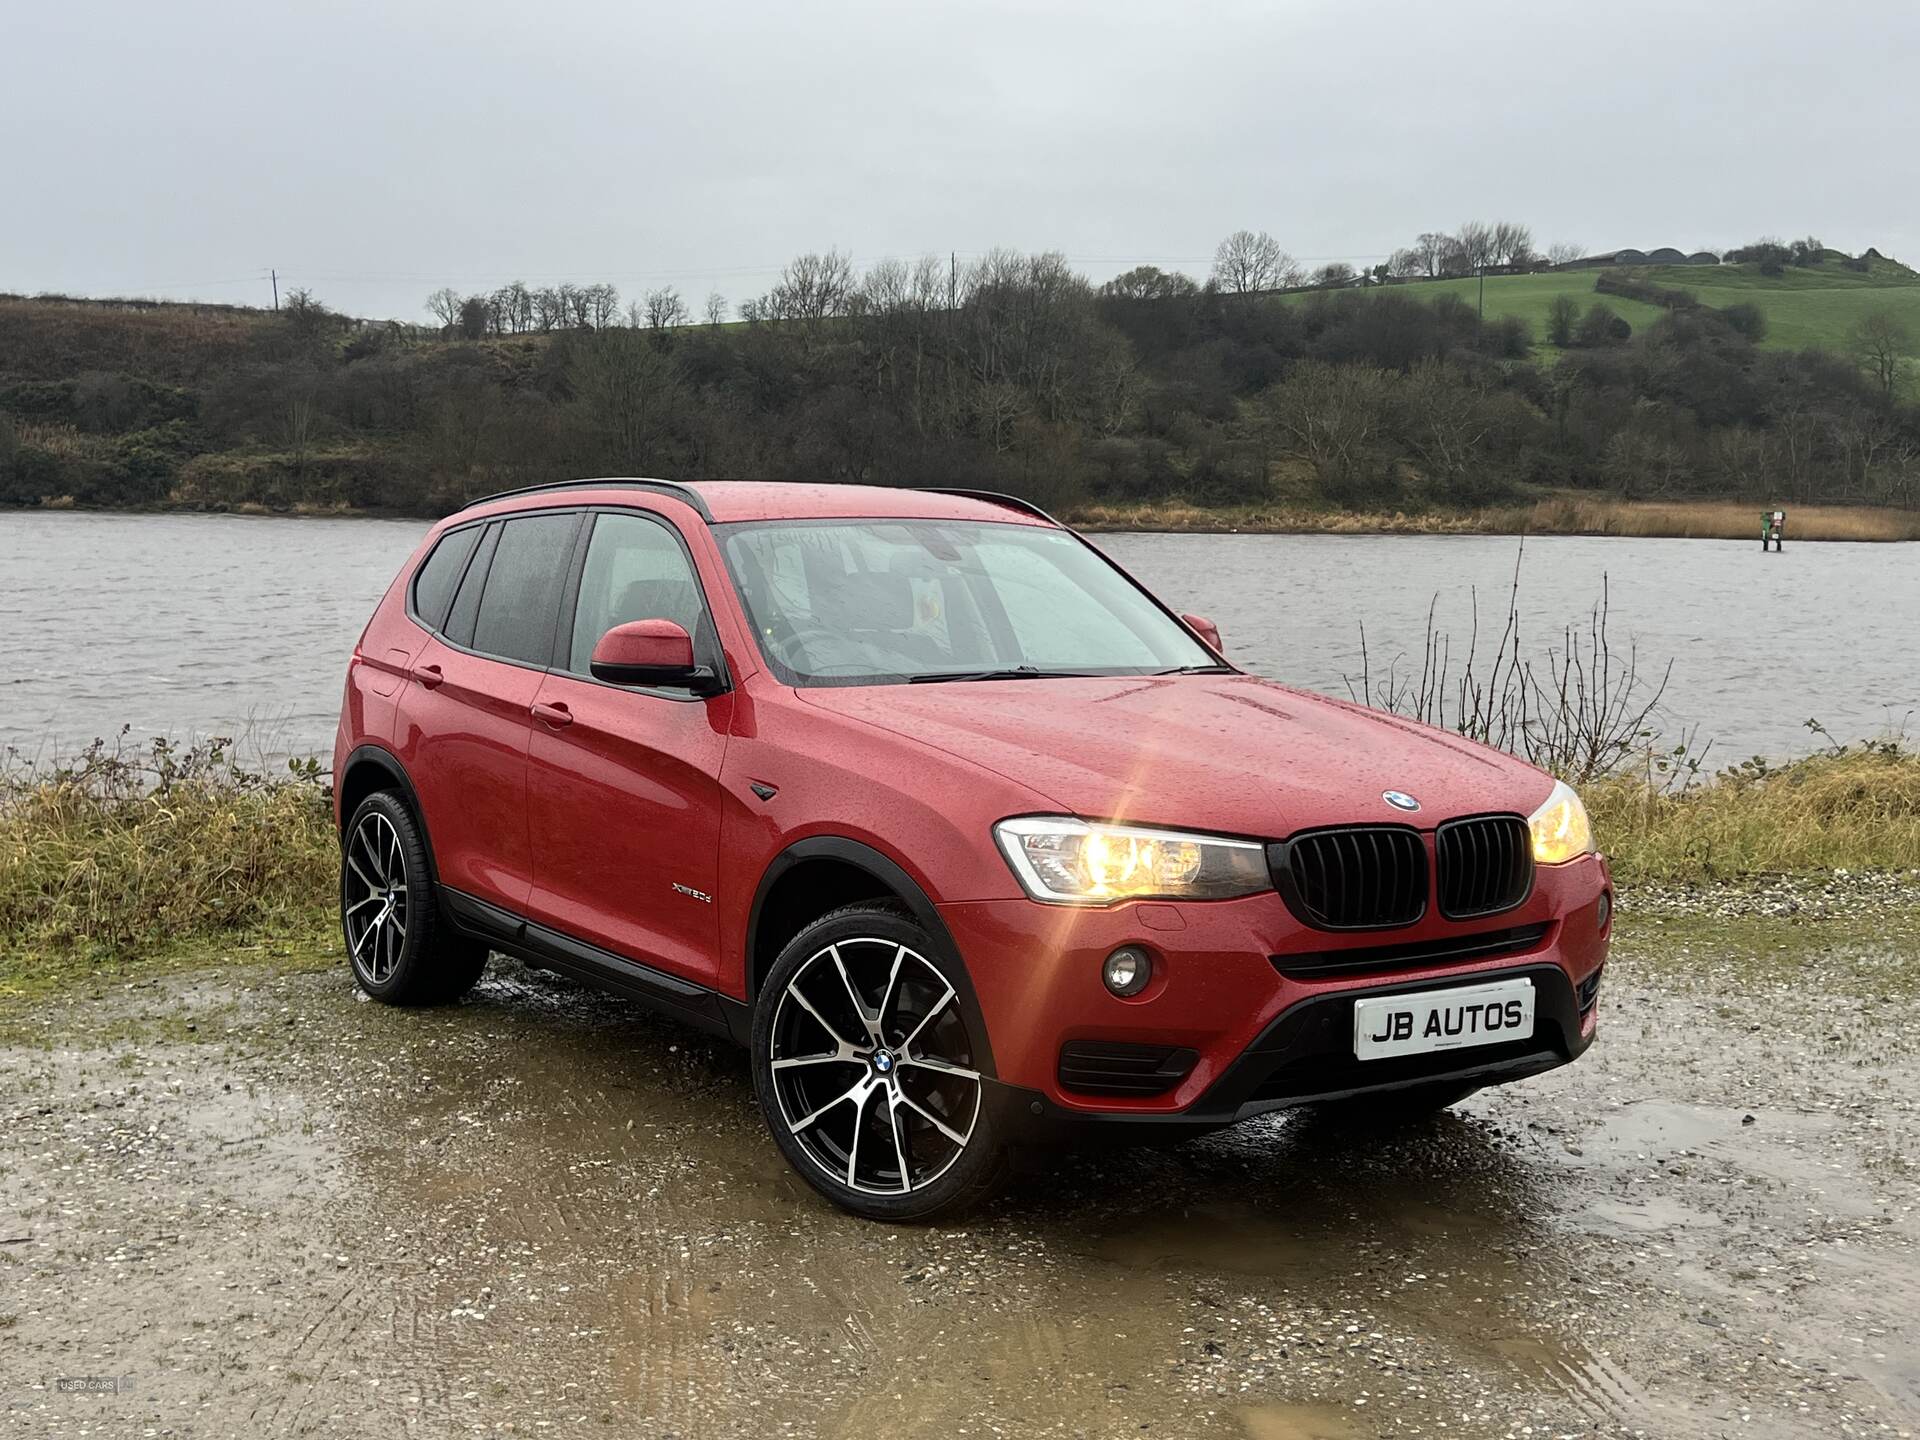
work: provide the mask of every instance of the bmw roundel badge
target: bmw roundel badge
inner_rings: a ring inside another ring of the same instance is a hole
[[[1382,793],[1382,798],[1390,805],[1400,810],[1408,812],[1414,812],[1420,810],[1420,802],[1413,796],[1407,793],[1395,790],[1387,790]]]

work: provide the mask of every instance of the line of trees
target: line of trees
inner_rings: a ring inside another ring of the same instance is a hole
[[[675,287],[668,286],[653,290],[621,307],[619,289],[609,283],[533,287],[516,280],[491,291],[464,295],[448,286],[432,292],[425,304],[443,336],[476,339],[492,336],[553,333],[564,330],[600,330],[622,323],[633,328],[663,329],[693,323],[693,310]],[[725,324],[730,309],[724,296],[717,292],[708,295],[701,314],[708,324]]]
[[[725,475],[1002,488],[1060,508],[1098,502],[1319,503],[1364,507],[1480,504],[1550,486],[1650,495],[1920,504],[1920,414],[1904,400],[1914,340],[1892,314],[1868,316],[1846,354],[1762,351],[1760,316],[1679,304],[1637,333],[1603,302],[1554,308],[1542,337],[1514,316],[1485,322],[1462,298],[1384,286],[1268,294],[1284,260],[1257,243],[1231,285],[1143,265],[1096,287],[1058,254],[998,251],[956,267],[944,257],[858,267],[834,251],[798,257],[728,325],[723,301],[698,324],[675,292],[657,291],[623,307],[611,286],[435,297],[438,330],[347,321],[309,295],[278,313],[0,301],[0,500],[26,503],[345,504],[431,512],[483,491],[582,473]]]

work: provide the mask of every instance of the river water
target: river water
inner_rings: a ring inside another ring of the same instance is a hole
[[[1788,756],[1811,748],[1810,717],[1844,740],[1879,734],[1920,714],[1920,545],[1799,544],[1773,556],[1746,542],[1548,537],[1527,540],[1489,537],[1112,534],[1096,541],[1178,609],[1208,614],[1221,625],[1230,658],[1259,673],[1344,697],[1361,670],[1361,625],[1376,676],[1391,662],[1418,670],[1428,623],[1452,638],[1456,669],[1478,605],[1482,657],[1491,656],[1519,559],[1524,652],[1539,659],[1570,623],[1584,624],[1606,585],[1615,660],[1636,646],[1641,672],[1655,679],[1672,662],[1661,721],[1672,735],[1696,727],[1715,764],[1755,755]],[[374,604],[426,527],[417,521],[0,512],[0,743],[44,759],[129,727],[131,741],[244,734],[250,749],[272,757],[330,750],[346,656]]]

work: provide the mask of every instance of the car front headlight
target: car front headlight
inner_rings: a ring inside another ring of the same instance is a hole
[[[1596,849],[1588,816],[1577,794],[1563,782],[1556,782],[1548,798],[1529,818],[1534,859],[1538,864],[1558,864],[1592,852]]]
[[[1004,820],[994,826],[995,836],[1017,878],[1031,898],[1052,903],[1102,905],[1125,899],[1216,899],[1251,894],[1271,887],[1263,846],[1257,842],[1134,827],[1091,823],[1068,817],[1027,817]]]

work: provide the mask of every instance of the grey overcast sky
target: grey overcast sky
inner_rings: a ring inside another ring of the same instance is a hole
[[[1296,257],[1370,262],[1422,230],[1503,216],[1530,223],[1538,245],[1723,247],[1770,231],[1920,261],[1920,2],[1900,0],[1457,3],[1315,0],[1058,3],[636,3],[632,0],[189,0],[48,4],[7,0],[0,28],[0,133],[6,143],[0,289],[265,302],[267,267],[349,313],[423,319],[423,296],[437,286],[611,279],[627,297],[672,282],[698,307],[711,289],[736,300],[763,291],[792,254],[835,246],[856,257],[1057,248],[1096,280],[1143,261],[1204,275],[1219,237],[1238,227],[1270,230]]]

